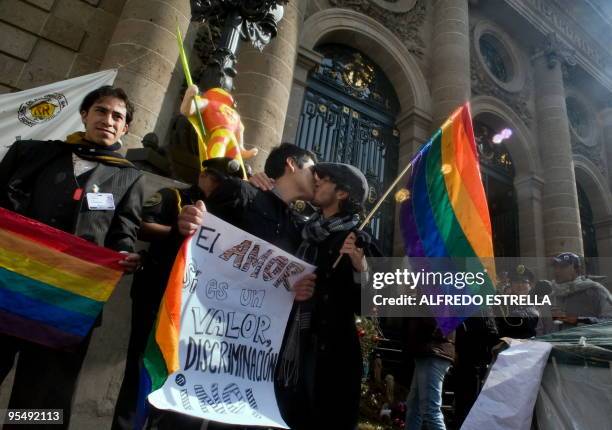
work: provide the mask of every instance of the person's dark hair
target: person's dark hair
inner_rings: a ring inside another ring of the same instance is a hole
[[[133,118],[134,108],[133,104],[130,102],[126,92],[121,88],[107,85],[98,88],[85,96],[79,110],[81,112],[89,112],[89,109],[99,100],[104,97],[114,97],[122,100],[126,106],[126,123],[130,124]]]
[[[362,204],[351,197],[340,201],[339,204],[339,209],[342,214],[350,215],[355,214],[359,214],[362,218],[364,213],[364,208]],[[343,188],[336,183],[336,188],[348,192],[348,190],[343,190]]]
[[[314,153],[299,147],[293,144],[286,142],[272,149],[265,163],[264,171],[267,176],[273,179],[277,179],[283,175],[285,170],[285,163],[287,158],[293,158],[300,169],[309,160],[316,162],[316,157]]]

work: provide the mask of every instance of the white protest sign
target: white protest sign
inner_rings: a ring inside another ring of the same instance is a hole
[[[23,91],[0,95],[0,161],[4,156],[10,146],[17,140],[35,139],[40,140],[63,140],[71,133],[84,130],[79,110],[80,105],[87,94],[103,85],[112,85],[117,75],[117,69],[111,69],[49,84]]]
[[[274,391],[274,374],[284,333],[294,296],[289,287],[305,274],[313,272],[315,268],[274,246],[207,213],[204,224],[189,240],[183,284],[179,344],[180,369],[169,376],[163,386],[148,396],[149,402],[158,409],[171,410],[192,416],[235,425],[252,425],[287,428],[279,412]]]

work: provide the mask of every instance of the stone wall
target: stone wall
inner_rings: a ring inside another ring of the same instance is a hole
[[[111,37],[126,0],[0,0],[0,93],[27,89],[57,81],[98,71],[101,64]]]

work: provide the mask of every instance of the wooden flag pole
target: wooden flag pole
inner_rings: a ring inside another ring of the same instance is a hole
[[[400,173],[388,188],[383,195],[376,204],[370,211],[364,220],[359,226],[357,230],[362,231],[365,227],[371,220],[391,192],[400,181],[405,174],[409,171],[413,164],[414,158],[408,164]],[[341,260],[344,254],[340,254],[332,267],[334,270]]]

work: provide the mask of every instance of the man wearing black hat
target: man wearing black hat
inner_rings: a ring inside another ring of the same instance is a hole
[[[536,328],[538,324],[539,314],[535,306],[526,306],[517,306],[505,307],[501,310],[502,316],[497,319],[498,332],[500,337],[507,337],[519,339],[526,339],[536,336]],[[531,289],[535,279],[533,272],[523,264],[518,264],[516,268],[509,273],[510,286],[505,289],[504,294],[523,296],[529,295]]]
[[[140,358],[144,352],[149,334],[152,329],[173,263],[184,237],[177,232],[177,219],[182,206],[194,204],[198,199],[207,202],[215,194],[221,183],[231,177],[242,178],[242,171],[239,162],[230,158],[221,157],[205,160],[202,164],[202,170],[198,180],[198,184],[186,189],[166,188],[154,194],[144,205],[140,239],[151,242],[141,271],[136,272],[131,290],[132,304],[132,314],[131,329],[124,378],[116,405],[112,429],[132,429],[138,392]],[[217,215],[231,222],[233,211],[221,205],[211,205],[210,209]],[[201,420],[191,420],[196,422],[194,427],[199,428]],[[184,421],[190,421],[187,416]]]
[[[299,304],[293,320],[289,325],[285,351],[281,360],[281,377],[287,390],[294,389],[290,405],[284,409],[289,411],[288,423],[292,429],[312,429],[319,425],[339,430],[351,430],[357,427],[362,369],[361,351],[353,314],[360,312],[360,291],[361,273],[367,270],[365,255],[381,255],[371,243],[370,236],[357,230],[368,189],[367,179],[355,166],[338,163],[320,163],[315,166],[315,191],[312,203],[320,209],[311,217],[302,230],[302,242],[295,255],[317,266],[315,291],[312,300]],[[332,267],[339,255],[343,256],[336,268]],[[296,349],[298,342],[301,350]]]
[[[562,328],[568,328],[580,324],[593,324],[605,319],[612,319],[612,294],[602,285],[580,274],[581,261],[579,256],[570,252],[565,252],[553,257],[553,265],[555,281],[553,285],[553,306],[556,308],[552,318],[563,323]]]

